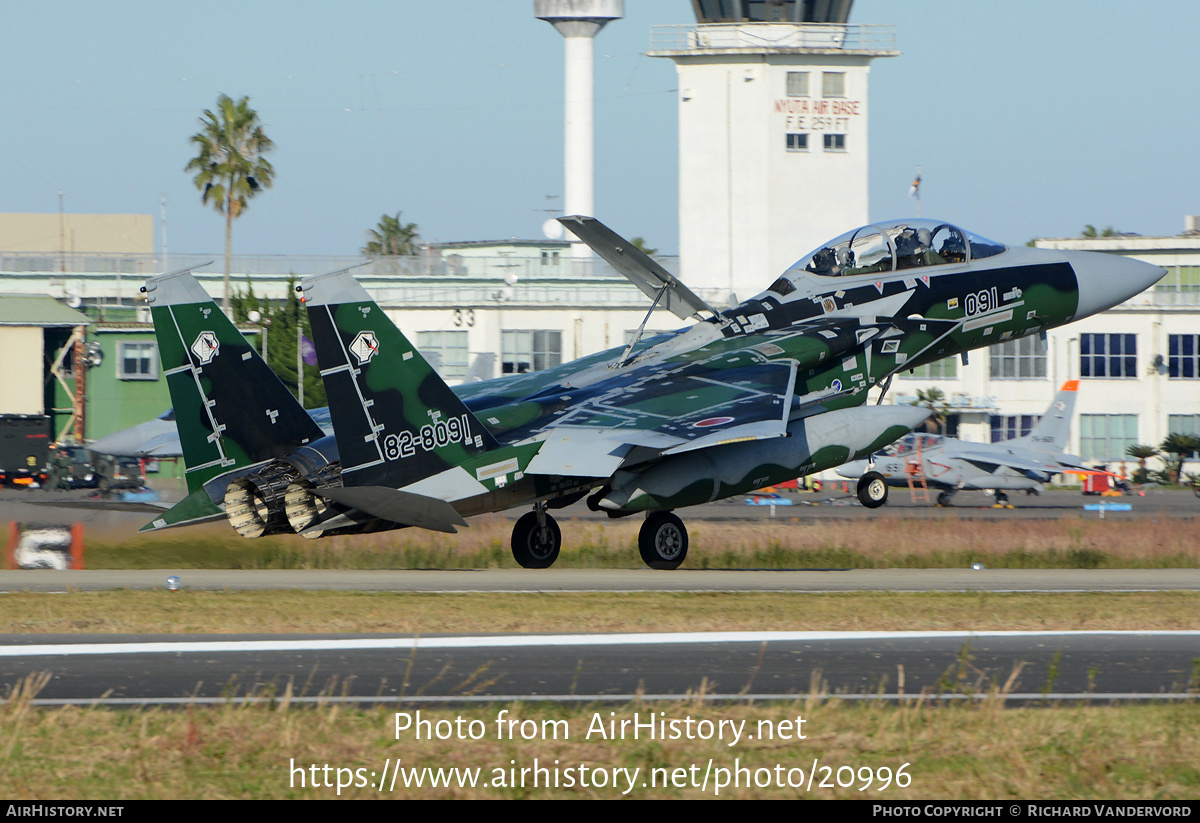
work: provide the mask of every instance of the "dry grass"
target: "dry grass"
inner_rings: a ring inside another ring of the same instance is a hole
[[[0,793],[12,799],[335,798],[338,767],[346,783],[362,768],[363,781],[378,784],[378,773],[398,759],[405,768],[481,769],[480,786],[469,788],[404,787],[350,786],[339,796],[353,798],[616,798],[622,792],[611,786],[536,788],[526,786],[482,787],[496,772],[557,764],[559,769],[640,769],[631,797],[699,798],[715,796],[716,769],[742,766],[761,779],[801,768],[803,781],[818,761],[813,788],[725,787],[721,798],[995,799],[1192,799],[1200,790],[1200,714],[1193,705],[1003,709],[998,697],[967,705],[938,705],[919,700],[900,705],[854,704],[818,697],[768,705],[713,705],[690,699],[673,703],[573,706],[532,704],[421,710],[423,720],[479,719],[486,731],[480,740],[416,740],[406,731],[396,740],[393,711],[329,706],[306,710],[288,709],[285,698],[273,707],[238,704],[179,710],[112,711],[97,709],[30,710],[27,699],[19,696],[0,707]],[[658,718],[745,722],[755,732],[761,719],[775,724],[803,717],[806,739],[722,741],[585,738],[594,717],[628,719],[653,712]],[[512,718],[566,721],[566,740],[497,740],[495,719],[503,708]],[[903,766],[912,783],[860,791],[862,768],[898,770]],[[652,769],[681,770],[698,785],[711,764],[708,786],[648,786]],[[835,783],[841,766],[843,787],[822,788],[823,778]],[[310,765],[317,765],[321,786],[312,787]],[[304,786],[292,766],[303,768]]]
[[[111,591],[56,594],[14,593],[0,597],[0,633],[342,633],[349,632],[419,634],[497,632],[501,633],[808,630],[1163,630],[1200,628],[1200,592],[1078,593],[651,593],[487,594],[311,592],[284,591],[226,592]]]
[[[1200,547],[1196,520],[1184,518],[1150,520],[1086,519],[1079,517],[1030,520],[905,518],[889,512],[872,518],[851,520],[783,518],[767,522],[695,521],[692,525],[688,568],[894,568],[964,567],[979,559],[992,568],[1194,568],[1200,566]],[[456,536],[413,530],[313,541],[290,535],[243,541],[222,524],[177,534],[106,542],[102,536],[89,542],[87,561],[90,568],[515,568],[509,549],[511,522],[501,516],[484,516]],[[640,568],[636,544],[639,518],[614,521],[562,521],[565,543],[557,566],[578,568]]]

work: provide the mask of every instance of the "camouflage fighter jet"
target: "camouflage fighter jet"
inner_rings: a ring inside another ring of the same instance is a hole
[[[688,553],[688,530],[673,511],[834,467],[874,452],[923,423],[927,409],[866,404],[867,391],[902,370],[1011,338],[1034,334],[1114,306],[1158,281],[1163,269],[1112,255],[1005,247],[945,223],[914,220],[864,226],[835,239],[800,260],[760,294],[731,309],[717,312],[642,252],[591,217],[571,216],[561,222],[662,307],[682,318],[704,318],[674,333],[659,335],[544,370],[450,388],[347,271],[307,278],[302,283],[335,434],[325,437],[186,272],[149,279],[144,290],[152,309],[188,469],[189,497],[143,529],[161,528],[225,515],[244,537],[292,531],[311,537],[414,526],[451,532],[473,514],[530,505],[513,530],[512,551],[522,567],[548,568],[558,556],[562,535],[549,511],[582,500],[613,517],[645,513],[638,543],[643,560],[653,568],[677,568]],[[860,497],[886,486],[876,471],[860,480]]]
[[[1075,408],[1078,380],[1070,380],[1065,383],[1037,425],[1024,437],[997,443],[972,443],[940,435],[917,433],[907,435],[874,461],[864,460],[853,461],[837,469],[838,474],[849,479],[860,478],[872,471],[879,473],[889,486],[908,486],[910,477],[923,476],[929,488],[940,489],[936,504],[946,507],[958,490],[985,490],[993,492],[997,505],[1007,504],[1006,491],[1023,490],[1036,493],[1056,474],[1084,468],[1081,457],[1062,453],[1068,442],[1071,419]]]

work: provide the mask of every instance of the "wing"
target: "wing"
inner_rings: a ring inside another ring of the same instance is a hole
[[[990,473],[1001,467],[1007,468],[1030,475],[1048,475],[1061,473],[1065,470],[1076,465],[1073,460],[1078,459],[1070,455],[1061,456],[1073,462],[1061,462],[1057,458],[1031,454],[1023,450],[1007,450],[1002,448],[1000,444],[996,444],[994,449],[985,449],[957,448],[950,456],[963,460],[981,469]]]
[[[858,321],[821,320],[796,328],[715,340],[704,346],[674,355],[649,351],[625,367],[592,366],[517,402],[487,410],[475,410],[483,424],[504,429],[504,441],[542,441],[542,446],[527,471],[535,474],[606,477],[625,464],[733,442],[786,436],[789,420],[823,411],[831,400],[853,393],[855,387],[800,386],[799,374],[861,348],[879,329],[872,329],[865,336]]]

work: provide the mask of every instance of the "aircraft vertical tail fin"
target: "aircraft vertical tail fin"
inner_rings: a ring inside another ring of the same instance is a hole
[[[1061,452],[1068,446],[1070,426],[1074,411],[1079,380],[1068,380],[1063,385],[1038,423],[1024,439],[1029,447],[1054,452]]]
[[[176,424],[185,461],[188,491],[195,494],[210,480],[226,472],[279,457],[324,436],[321,429],[187,270],[149,278],[141,289],[150,306],[164,372],[175,411]]]
[[[497,442],[347,270],[306,278],[301,285],[311,321],[314,339],[342,463],[342,477],[346,486],[388,486],[397,490],[498,447]]]

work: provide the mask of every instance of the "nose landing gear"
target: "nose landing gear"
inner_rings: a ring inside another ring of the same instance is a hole
[[[863,506],[870,508],[876,508],[885,504],[888,496],[888,486],[882,474],[874,471],[869,471],[860,478],[857,485],[857,496]]]

